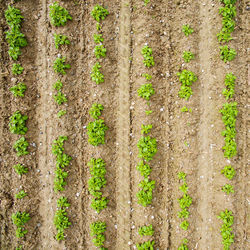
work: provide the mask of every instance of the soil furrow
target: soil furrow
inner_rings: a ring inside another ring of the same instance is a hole
[[[118,51],[119,55],[118,64],[119,65],[118,92],[117,99],[119,100],[117,116],[117,123],[116,127],[118,128],[116,141],[117,147],[117,160],[116,164],[117,174],[117,204],[116,208],[117,214],[117,236],[116,249],[128,249],[128,244],[130,240],[131,231],[130,222],[131,197],[130,196],[130,153],[129,149],[130,145],[130,77],[129,79],[130,63],[129,59],[131,52],[131,40],[130,33],[131,29],[130,20],[130,2],[123,0],[120,4],[121,7],[119,20],[120,26]]]

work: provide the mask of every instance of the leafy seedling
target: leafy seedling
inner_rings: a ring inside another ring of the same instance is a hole
[[[105,124],[104,120],[100,119],[99,119],[92,122],[90,122],[87,126],[88,141],[91,145],[96,146],[100,145],[101,144],[105,144],[105,133],[108,129],[108,128]]]
[[[235,57],[237,53],[236,53],[235,49],[229,48],[229,47],[225,45],[226,46],[221,46],[220,49],[220,58],[225,62],[232,61]]]
[[[16,173],[20,175],[21,176],[24,174],[28,173],[28,168],[20,164],[17,164],[12,167],[15,169]]]
[[[147,178],[150,174],[152,171],[151,167],[147,164],[143,164],[145,163],[142,161],[140,161],[136,167],[136,168],[144,178]]]
[[[229,184],[225,184],[222,188],[222,191],[226,193],[227,194],[234,193],[234,187],[233,186]]]
[[[151,96],[155,93],[155,91],[151,83],[147,83],[149,84],[144,84],[139,88],[137,92],[138,92],[138,96],[146,100],[149,100]]]
[[[99,59],[102,57],[105,58],[106,56],[106,51],[107,51],[105,47],[102,45],[96,45],[94,51],[96,58]]]
[[[11,68],[13,75],[19,75],[23,73],[24,69],[21,65],[22,64],[18,64],[14,63],[12,66],[12,70]]]
[[[24,137],[21,137],[20,139],[16,141],[13,147],[16,151],[17,152],[17,156],[23,156],[29,154],[29,152],[27,150],[29,144],[28,143]]]
[[[55,32],[54,37],[55,45],[56,49],[60,49],[58,48],[62,45],[70,45],[70,41],[67,36],[60,34],[56,34]]]
[[[146,67],[151,67],[155,65],[154,59],[152,55],[153,53],[152,48],[151,48],[148,46],[144,46],[141,51],[142,54],[144,58],[143,62]]]
[[[25,135],[28,129],[26,126],[26,121],[28,118],[28,116],[24,115],[22,115],[20,111],[16,111],[10,118],[9,126],[10,130],[10,132],[14,134]]]
[[[71,68],[70,64],[66,64],[66,57],[62,57],[64,58],[57,58],[54,62],[53,68],[56,73],[61,73],[59,74],[65,75],[66,73],[65,69],[69,69]]]
[[[104,76],[100,71],[101,65],[97,62],[93,67],[92,69],[91,76],[92,81],[96,82],[96,84],[99,84],[104,82]]]
[[[139,232],[138,230],[140,236],[152,236],[154,234],[154,230],[152,225],[148,225],[150,226],[143,226],[139,228]]]
[[[23,199],[26,195],[27,197],[27,193],[23,190],[22,189],[19,193],[15,194],[15,198],[18,199]]]
[[[229,179],[230,180],[235,176],[236,172],[234,168],[230,165],[226,165],[228,166],[225,166],[223,170],[221,170],[221,173],[225,175],[225,177]]]
[[[141,133],[142,135],[145,134],[151,133],[150,132],[152,128],[152,124],[146,125],[142,124],[141,127]]]
[[[104,109],[103,105],[95,103],[94,103],[91,108],[90,107],[89,114],[90,114],[92,118],[97,119],[101,116],[101,114]]]
[[[57,114],[58,118],[60,118],[66,114],[68,112],[65,110],[60,110]]]
[[[102,34],[95,34],[93,35],[94,41],[97,45],[98,44],[102,43],[104,40],[102,36]]]
[[[138,149],[139,149],[139,153],[138,157],[144,159],[145,161],[149,161],[152,160],[153,156],[156,154],[157,150],[157,143],[155,138],[151,138],[150,136],[142,136],[139,141],[137,145]]]
[[[91,16],[99,23],[100,21],[105,19],[105,17],[109,15],[109,14],[108,10],[103,7],[99,5],[96,5],[93,9],[91,13]]]
[[[192,52],[188,51],[184,51],[183,54],[183,56],[182,56],[185,62],[187,63],[191,61],[193,58],[194,60],[194,54]]]
[[[183,33],[184,31],[185,36],[188,36],[194,32],[194,30],[189,26],[191,25],[183,25],[182,28]]]
[[[57,3],[58,2],[55,2],[49,6],[50,10],[49,17],[50,15],[52,25],[59,27],[60,26],[65,26],[68,20],[72,20],[72,18],[68,11]]]
[[[23,83],[18,83],[18,84],[13,86],[13,87],[10,88],[10,90],[13,94],[15,97],[24,97],[24,94],[27,88],[27,86]]]
[[[55,96],[54,94],[54,99],[57,104],[60,105],[67,102],[68,100],[65,94],[64,94],[60,91],[59,90]]]

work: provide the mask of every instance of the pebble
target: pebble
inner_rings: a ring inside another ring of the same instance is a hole
[[[79,197],[80,195],[80,193],[76,193],[76,196]]]

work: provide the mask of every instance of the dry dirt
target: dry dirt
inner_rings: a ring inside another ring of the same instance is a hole
[[[247,149],[249,145],[249,118],[247,109],[249,101],[248,90],[250,78],[249,57],[249,3],[245,0],[237,1],[237,27],[233,35],[235,39],[229,43],[238,53],[235,60],[226,65],[219,57],[219,46],[216,36],[221,27],[221,18],[218,13],[220,3],[216,0],[152,0],[146,8],[141,0],[127,0],[91,1],[69,0],[59,1],[69,11],[73,18],[65,27],[55,28],[49,23],[49,5],[53,0],[23,0],[15,4],[21,11],[24,17],[22,29],[30,44],[22,50],[22,55],[19,59],[25,70],[18,80],[26,83],[28,88],[24,99],[14,98],[9,89],[17,80],[11,73],[12,62],[7,54],[8,46],[4,38],[4,32],[8,29],[4,17],[4,11],[13,0],[0,0],[1,17],[0,74],[0,250],[14,249],[20,243],[27,249],[45,250],[52,249],[96,249],[91,241],[89,224],[96,220],[104,220],[107,224],[105,247],[111,250],[135,249],[135,244],[144,240],[138,233],[138,227],[151,222],[155,230],[155,250],[177,249],[184,236],[189,240],[189,249],[222,249],[220,230],[221,222],[217,218],[218,212],[227,208],[233,211],[235,218],[233,229],[235,233],[235,242],[230,249],[250,250],[249,235],[250,231],[249,216],[249,177],[247,173]],[[237,132],[238,155],[230,161],[237,170],[236,178],[232,181],[235,186],[235,194],[227,196],[220,190],[226,179],[219,173],[227,163],[221,150],[224,140],[220,133],[224,129],[219,110],[226,99],[221,93],[224,86],[224,77],[227,72],[233,72],[237,77],[235,99],[238,103]],[[72,165],[68,168],[69,174],[64,194],[69,200],[71,206],[68,212],[72,226],[66,230],[66,240],[60,243],[55,240],[56,231],[53,222],[57,199],[60,194],[55,194],[53,190],[55,159],[51,152],[52,141],[60,135],[67,135],[69,139],[65,145],[65,151],[73,157]],[[141,135],[140,130],[142,123],[153,123],[152,134],[158,141],[158,152],[150,164],[153,170],[150,177],[157,182],[152,205],[144,209],[137,203],[136,194],[141,177],[136,169],[138,150],[136,145]],[[87,163],[91,157],[102,157],[107,165],[107,187],[103,190],[110,200],[108,208],[97,214],[90,207],[91,197],[87,189],[87,182],[90,176]],[[90,71],[95,61],[93,35],[95,31],[95,22],[89,14],[96,3],[106,6],[110,14],[101,25],[108,56],[101,61],[105,82],[98,86],[90,80]],[[71,68],[63,78],[64,90],[68,98],[67,114],[59,120],[56,115],[59,110],[53,99],[53,83],[58,79],[51,66],[59,53],[68,58]],[[87,141],[86,126],[91,119],[88,111],[94,101],[104,105],[103,117],[109,129],[106,135],[106,144],[98,147],[90,146]],[[16,110],[20,110],[29,116],[27,137],[30,154],[18,159],[11,147],[18,137],[9,132],[8,124],[9,118]],[[156,91],[151,100],[152,115],[146,117],[147,104],[137,96],[137,89],[145,81],[141,75],[146,72],[140,50],[146,42],[152,48],[156,66],[146,71],[153,75],[152,83]],[[180,221],[177,216],[179,209],[178,199],[181,195],[177,174],[180,170],[186,172],[193,203],[190,209],[190,228],[186,233],[179,227]],[[193,95],[188,102],[177,97],[180,85],[176,73],[185,68],[194,71],[199,79],[193,86]],[[23,240],[17,240],[11,214],[19,210],[28,210],[32,218],[27,225],[28,233]],[[70,38],[71,45],[59,50],[55,50],[53,36],[56,31],[65,34]],[[30,172],[19,179],[12,167],[17,161],[28,166]],[[186,65],[182,59],[182,52],[189,49],[195,53],[195,59]],[[190,24],[196,31],[187,38],[181,31],[182,24]],[[16,200],[13,195],[22,188],[29,193],[23,200]],[[185,105],[192,109],[193,113],[181,113],[179,109]]]

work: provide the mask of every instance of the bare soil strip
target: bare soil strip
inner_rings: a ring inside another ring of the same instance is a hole
[[[116,206],[117,214],[117,236],[116,249],[128,249],[128,244],[130,240],[131,229],[130,224],[130,211],[131,207],[130,194],[130,152],[129,148],[130,142],[130,77],[129,79],[130,63],[129,58],[131,53],[130,48],[131,41],[130,34],[131,29],[130,24],[130,2],[127,0],[122,0],[120,4],[121,7],[119,20],[120,22],[119,47],[119,77],[118,84],[119,86],[117,99],[119,100],[119,103],[117,115],[117,135],[117,160],[116,164],[117,174],[117,208]]]

